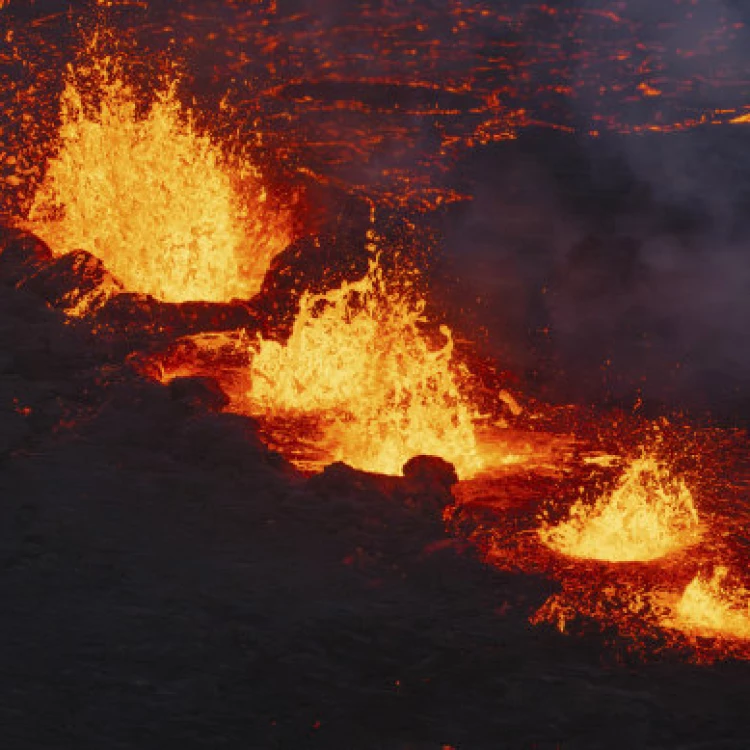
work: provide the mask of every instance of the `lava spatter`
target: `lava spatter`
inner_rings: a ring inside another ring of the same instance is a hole
[[[272,207],[256,169],[243,157],[231,154],[196,125],[194,113],[179,102],[176,80],[165,82],[149,104],[139,101],[126,79],[121,62],[97,54],[95,39],[89,49],[87,62],[68,70],[62,95],[56,153],[50,160],[28,216],[32,229],[59,254],[81,248],[97,256],[128,291],[149,294],[167,303],[192,300],[219,301],[251,297],[259,288],[270,261],[292,239],[287,214]]]
[[[729,569],[722,565],[717,565],[710,575],[698,574],[686,587],[675,605],[670,617],[665,620],[665,624],[694,636],[711,637],[720,637],[750,641],[750,591],[745,586],[732,582]]]
[[[578,500],[571,508],[567,519],[555,525],[544,524],[538,533],[542,541],[557,552],[573,557],[615,562],[651,561],[665,556],[696,542],[700,532],[700,522],[690,489],[681,478],[672,476],[668,469],[652,456],[643,455],[630,463],[621,476],[613,490],[599,497],[594,503]]]
[[[328,425],[325,430],[337,457],[357,468],[397,475],[409,458],[419,454],[437,455],[453,463],[462,477],[474,474],[482,468],[474,431],[473,408],[461,389],[461,367],[454,361],[452,332],[445,326],[439,328],[440,343],[432,343],[419,327],[425,322],[425,303],[410,284],[393,285],[376,259],[372,261],[366,276],[323,294],[304,293],[300,301],[300,310],[289,339],[283,343],[259,338],[250,368],[251,388],[247,395],[252,409],[325,414]]]

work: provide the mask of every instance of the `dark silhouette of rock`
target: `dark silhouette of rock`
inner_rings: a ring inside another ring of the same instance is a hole
[[[199,302],[170,303],[158,300],[148,295],[129,292],[124,292],[110,298],[96,313],[96,325],[115,332],[125,332],[130,336],[152,338],[167,333],[169,339],[203,332],[232,330],[240,328],[257,328],[257,318],[247,304],[240,302],[217,303]]]
[[[298,302],[303,292],[321,293],[339,287],[343,281],[361,278],[367,272],[369,256],[366,246],[366,234],[369,224],[369,205],[366,201],[350,196],[343,203],[339,214],[331,224],[317,235],[304,237],[293,243],[273,259],[258,295],[252,300],[251,305],[264,321],[266,332],[281,336],[286,335],[294,320],[298,307]]]
[[[14,409],[8,409],[0,407],[0,460],[9,452],[18,447],[32,434],[26,419]]]
[[[251,418],[232,414],[205,414],[194,418],[185,423],[175,442],[174,453],[180,460],[204,467],[212,467],[218,470],[253,471],[264,465],[279,468],[286,468],[286,463],[264,445],[258,435],[258,423]]]
[[[98,309],[113,295],[123,291],[122,284],[109,272],[101,261],[89,252],[82,250],[78,250],[66,254],[43,266],[32,276],[24,280],[19,286],[28,291],[37,294],[54,307],[81,313]]]
[[[176,377],[168,384],[173,399],[185,403],[192,409],[198,411],[220,411],[228,405],[230,400],[219,384],[214,378],[206,377]]]
[[[416,456],[408,460],[402,470],[404,477],[409,481],[423,484],[428,487],[435,485],[445,489],[449,489],[458,482],[458,477],[454,466],[442,458],[430,456]]]
[[[32,233],[19,229],[0,226],[0,282],[13,286],[17,286],[40,270],[46,265],[53,261],[53,256],[49,247]]]

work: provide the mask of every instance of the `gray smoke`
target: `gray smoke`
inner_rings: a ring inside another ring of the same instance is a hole
[[[456,268],[463,267],[467,298],[475,291],[490,332],[490,343],[510,367],[543,372],[550,393],[560,399],[644,399],[744,418],[750,398],[750,235],[747,210],[750,199],[750,134],[740,126],[706,126],[682,133],[589,137],[522,137],[519,142],[492,146],[463,165],[474,177],[475,204],[449,224],[447,243]],[[626,18],[632,22],[634,45],[641,37],[664,51],[656,83],[668,91],[681,89],[681,93],[655,105],[651,100],[616,111],[629,124],[654,120],[655,107],[696,113],[740,104],[743,94],[735,86],[698,83],[691,89],[677,83],[716,76],[718,71],[739,80],[750,67],[750,46],[740,9],[727,3],[701,2],[691,7],[637,0],[627,4]],[[575,104],[578,123],[590,122],[592,113],[608,106],[606,100],[582,96]],[[591,29],[576,27],[584,42],[600,48],[605,42],[593,35],[601,20],[591,15]],[[592,71],[579,69],[572,78],[592,77]],[[714,45],[726,44],[727,50],[708,50],[706,38]],[[683,52],[707,50],[698,60]],[[538,334],[549,326],[549,337]]]

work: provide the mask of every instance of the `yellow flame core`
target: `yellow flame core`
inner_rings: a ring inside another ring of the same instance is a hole
[[[730,587],[726,582],[729,570],[723,566],[716,566],[710,579],[698,574],[686,588],[677,604],[671,624],[683,630],[705,636],[719,635],[750,640],[750,591],[742,587]]]
[[[472,408],[463,395],[459,383],[461,371],[453,362],[453,341],[450,329],[440,326],[442,341],[435,349],[420,329],[425,305],[408,283],[397,290],[389,286],[378,262],[372,260],[368,273],[361,279],[321,295],[304,293],[290,338],[284,344],[260,338],[251,365],[251,389],[248,395],[255,409],[334,415],[326,436],[335,447],[336,457],[359,469],[389,474],[400,474],[405,461],[418,454],[437,455],[453,463],[461,477],[471,476],[482,468],[475,437]]]
[[[681,479],[673,478],[667,469],[651,457],[644,456],[631,462],[612,492],[603,496],[592,506],[581,499],[572,506],[568,519],[556,526],[543,526],[538,533],[544,543],[559,552],[574,557],[616,562],[650,561],[663,557],[697,540],[699,529],[699,519],[690,490]]]
[[[249,297],[257,292],[272,258],[289,243],[288,216],[268,208],[266,194],[252,166],[243,159],[227,156],[210,137],[197,131],[192,112],[181,107],[174,82],[157,93],[148,111],[140,114],[134,91],[124,81],[117,65],[106,58],[78,72],[90,85],[84,87],[71,67],[61,99],[61,122],[56,153],[35,196],[29,217],[33,229],[59,254],[82,248],[97,256],[128,290],[152,295],[164,301],[179,302],[190,300],[220,301]]]

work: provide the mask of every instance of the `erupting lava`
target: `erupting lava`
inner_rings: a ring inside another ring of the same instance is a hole
[[[272,209],[256,172],[246,159],[226,154],[218,144],[197,129],[192,112],[179,104],[175,81],[164,86],[144,113],[119,66],[107,58],[95,61],[76,70],[69,68],[61,103],[61,124],[56,155],[51,159],[28,216],[33,229],[59,254],[82,248],[97,256],[128,290],[149,294],[163,301],[180,302],[191,300],[220,301],[251,297],[258,290],[271,259],[290,242],[288,216]]]
[[[454,362],[452,333],[445,325],[439,328],[440,343],[431,342],[423,331],[425,303],[408,280],[388,280],[378,261],[373,259],[364,278],[321,295],[304,293],[291,336],[285,344],[259,338],[251,366],[251,389],[248,395],[253,411],[289,412],[321,414],[327,422],[326,434],[336,458],[364,470],[398,475],[406,461],[417,454],[437,455],[453,463],[461,477],[472,476],[482,468],[475,438],[472,407],[461,391],[461,380],[465,372]]]
[[[568,519],[555,526],[545,524],[538,533],[545,544],[559,552],[573,557],[615,562],[651,561],[665,556],[695,542],[699,533],[699,520],[691,492],[682,480],[672,477],[667,469],[652,457],[644,455],[632,461],[611,492],[603,495],[593,506],[580,499],[571,507]]]
[[[302,469],[317,469],[337,459],[364,471],[397,475],[414,455],[436,455],[452,463],[462,480],[451,516],[457,534],[468,534],[492,565],[555,576],[562,586],[531,618],[567,630],[576,618],[599,623],[635,640],[659,628],[676,642],[706,637],[750,642],[750,589],[727,586],[727,567],[689,579],[709,561],[729,559],[716,552],[718,534],[708,483],[701,488],[703,525],[686,482],[645,452],[630,462],[612,488],[596,498],[580,496],[562,520],[539,522],[538,503],[560,491],[563,476],[578,485],[594,465],[605,471],[642,438],[624,429],[601,454],[598,424],[583,424],[589,415],[558,406],[516,421],[480,418],[469,391],[470,372],[455,356],[452,331],[427,321],[426,304],[413,275],[394,272],[378,253],[371,228],[369,271],[325,293],[300,289],[299,310],[287,340],[273,339],[287,286],[265,285],[260,305],[227,305],[216,318],[158,332],[174,344],[175,362],[154,367],[157,380],[199,375],[217,379],[229,398],[227,409],[257,417],[260,435]],[[100,2],[101,7],[136,5],[145,30],[143,50],[168,44],[211,54],[214,65],[193,82],[225,81],[238,141],[262,143],[290,191],[317,190],[321,213],[341,208],[339,196],[366,196],[372,210],[397,207],[411,218],[472,197],[454,177],[475,166],[465,157],[480,146],[547,128],[578,137],[673,132],[713,125],[750,123],[747,77],[735,64],[744,22],[731,25],[720,13],[716,28],[702,29],[685,2],[674,15],[702,40],[689,55],[674,45],[682,35],[669,33],[669,45],[639,37],[639,13],[618,2],[618,12],[530,3],[514,12],[484,2],[352,4],[336,23],[311,11],[281,10],[276,2],[223,3],[229,14],[194,13],[200,2],[164,11],[164,23],[150,25],[149,2]],[[69,67],[63,79],[59,132],[42,180],[38,179],[50,132],[36,123],[51,122],[63,56],[53,56],[62,12],[12,30],[13,54],[1,57],[3,110],[35,147],[9,157],[17,129],[0,126],[0,188],[36,187],[27,222],[59,255],[82,248],[98,258],[109,272],[94,290],[81,285],[58,302],[71,315],[93,314],[113,295],[128,289],[169,302],[246,300],[256,294],[272,259],[292,241],[291,218],[272,201],[245,150],[218,142],[179,99],[176,79],[166,80],[141,97],[120,56],[105,56],[95,36],[83,64]],[[100,263],[84,252],[68,256],[72,273],[99,280]],[[709,86],[724,94],[722,109],[708,109],[715,96],[692,103],[685,93]],[[524,410],[504,389],[497,407],[519,418]],[[333,234],[344,237],[358,220],[342,209]],[[0,201],[25,216],[31,191]],[[701,540],[700,563],[678,553]],[[473,393],[477,404],[491,391],[489,378]],[[297,267],[280,265],[272,273],[291,280]],[[228,402],[210,389],[212,410]],[[585,447],[591,457],[576,466]]]
[[[698,574],[686,588],[676,605],[671,619],[667,624],[685,632],[698,636],[713,637],[719,636],[738,639],[750,640],[750,591],[741,586],[731,587],[726,583],[729,571],[725,566],[716,566],[710,578]]]

